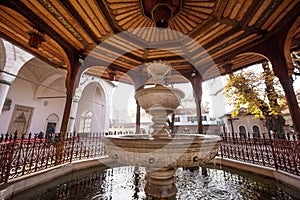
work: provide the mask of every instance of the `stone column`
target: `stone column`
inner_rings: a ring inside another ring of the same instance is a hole
[[[76,95],[73,98],[70,114],[69,125],[68,131],[69,133],[74,132],[74,129],[75,123],[78,107],[79,101],[81,96],[79,95],[74,94]]]
[[[15,78],[12,74],[6,73],[5,71],[1,71],[0,74],[0,114],[1,114],[5,100],[6,98],[10,87]]]

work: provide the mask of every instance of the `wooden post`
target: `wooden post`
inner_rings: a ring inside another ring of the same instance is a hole
[[[61,162],[64,149],[64,143],[66,138],[68,125],[71,109],[73,97],[74,93],[75,95],[76,84],[77,86],[79,80],[78,75],[79,70],[81,65],[78,61],[78,58],[74,58],[71,63],[71,67],[68,71],[66,79],[66,99],[64,111],[59,138],[56,151],[57,155],[56,156],[56,164],[62,163]]]
[[[140,130],[140,115],[141,117],[140,112],[140,104],[139,106],[138,101],[136,101],[137,110],[136,111],[136,134],[140,134],[141,133]]]
[[[63,117],[62,119],[61,130],[61,137],[65,138],[68,126],[69,119],[70,115],[73,98],[74,94],[75,94],[75,90],[79,80],[78,75],[79,70],[81,65],[79,63],[77,60],[77,58],[74,58],[73,62],[71,62],[71,69],[69,70],[68,71],[66,79],[66,99]]]
[[[202,119],[202,112],[201,108],[202,98],[202,85],[203,79],[201,75],[197,72],[193,72],[194,76],[190,77],[188,77],[191,83],[193,88],[193,92],[196,104],[197,114],[197,120],[198,124],[197,131],[198,134],[203,134]]]
[[[298,132],[300,132],[300,111],[298,103],[296,97],[293,87],[293,83],[291,77],[289,77],[287,73],[279,73],[275,75],[278,77],[281,84],[285,93],[286,98],[290,113],[293,123],[294,129]]]
[[[286,59],[284,52],[286,47],[285,43],[288,29],[282,29],[281,33],[277,33],[277,34],[270,37],[261,44],[252,47],[244,51],[252,51],[261,54],[265,56],[271,61],[274,74],[278,77],[281,84],[285,93],[286,98],[290,113],[293,123],[294,127],[297,132],[300,132],[300,111],[299,107],[293,87],[293,84],[291,74],[289,74],[288,63],[289,63]]]
[[[289,74],[288,71],[287,63],[283,54],[282,50],[280,50],[279,45],[276,39],[274,39],[270,41],[273,45],[271,46],[274,48],[268,47],[270,48],[270,52],[272,52],[269,56],[273,68],[274,74],[278,77],[281,84],[285,93],[286,98],[293,124],[294,127],[297,132],[300,132],[300,110],[296,97],[293,87],[293,83],[292,78]]]

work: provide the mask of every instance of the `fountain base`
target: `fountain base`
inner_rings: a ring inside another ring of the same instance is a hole
[[[176,180],[174,174],[175,176],[176,169],[172,168],[162,168],[164,169],[160,169],[152,170],[147,172],[146,180],[147,182],[145,188],[145,192],[149,195],[155,198],[168,198],[172,197],[176,195],[177,189],[175,183]]]

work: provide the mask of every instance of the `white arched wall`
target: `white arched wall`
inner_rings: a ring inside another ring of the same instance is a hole
[[[92,111],[91,132],[99,132],[103,131],[108,130],[109,125],[109,121],[110,107],[109,102],[111,102],[111,92],[113,88],[112,84],[97,77],[87,75],[83,75],[80,82],[79,86],[76,91],[76,98],[79,98],[76,116],[74,131],[79,131],[80,125],[81,116],[83,112]]]
[[[28,125],[27,133],[31,132],[33,133],[37,133],[41,131],[46,132],[46,125],[47,117],[52,114],[57,115],[60,120],[62,119],[65,103],[65,80],[66,72],[63,70],[55,68],[35,58],[31,55],[3,40],[0,44],[4,44],[1,49],[5,49],[5,52],[0,52],[1,66],[1,78],[11,84],[6,84],[7,90],[7,94],[4,95],[2,91],[0,92],[4,99],[8,98],[12,100],[12,102],[9,110],[5,110],[0,113],[0,118],[1,124],[0,129],[0,133],[4,133],[9,132],[12,128],[11,122],[15,121],[15,118],[19,115],[21,111],[16,111],[24,109],[28,115],[27,121]],[[55,131],[58,132],[62,123],[59,120]]]
[[[23,65],[27,62],[33,58],[34,57],[30,54],[17,47],[6,41],[1,39],[0,56],[0,114],[2,113],[2,109],[6,98],[10,87],[16,76]]]
[[[41,97],[46,97],[50,95],[53,97],[57,97],[55,98],[61,97],[61,98],[66,96],[66,89],[64,85],[66,74],[60,74],[56,73],[52,74],[53,73],[50,74],[42,80],[41,85],[39,85],[36,89],[35,95],[34,98],[36,100],[43,98]]]
[[[19,79],[16,79],[12,84],[9,89],[7,96],[7,98],[11,99],[12,101],[10,108],[10,110],[4,111],[1,113],[0,118],[1,124],[0,129],[0,133],[3,133],[10,132],[9,128],[10,122],[14,120],[17,116],[13,116],[13,113],[16,106],[21,106],[20,109],[23,107],[28,107],[33,108],[31,115],[32,114],[34,113],[34,109],[32,106],[31,102],[33,95],[33,89],[30,83],[23,81]],[[31,124],[32,120],[31,120],[27,123]],[[29,128],[28,132],[31,129]]]
[[[57,69],[35,58],[30,54],[14,46],[5,40],[1,40],[0,65],[1,69],[0,74],[0,78],[1,78],[9,82],[9,85],[5,85],[7,92],[5,93],[1,91],[0,96],[2,95],[3,99],[8,98],[12,100],[12,103],[9,110],[3,111],[0,115],[1,126],[0,127],[0,134],[9,131],[9,125],[14,115],[14,110],[16,106],[25,107],[31,109],[31,116],[28,127],[27,132],[37,133],[41,131],[46,132],[46,122],[49,115],[54,114],[58,116],[59,120],[55,131],[58,132],[61,126],[61,120],[63,115],[65,103],[65,83],[66,71],[59,69]],[[94,98],[99,100],[101,107],[94,106],[94,112],[93,114],[94,118],[91,131],[96,132],[107,130],[109,126],[110,104],[112,97],[111,92],[114,86],[109,82],[93,76],[83,75],[83,78],[77,91],[80,97],[86,86],[92,83],[97,85],[97,89]],[[88,89],[83,95],[84,99],[89,99],[89,96],[93,94],[91,89]],[[77,121],[76,126],[79,126],[80,117]],[[13,75],[8,75],[9,73]],[[83,104],[88,104],[84,102]]]
[[[253,134],[252,127],[255,125],[259,127],[260,134],[265,133],[267,133],[267,130],[265,126],[264,125],[264,120],[259,119],[255,119],[254,120],[253,115],[240,115],[242,116],[237,116],[238,120],[233,120],[233,124],[235,128],[234,132],[239,134],[239,128],[240,126],[244,126],[246,129],[247,135],[248,137],[248,132],[250,133],[250,137],[253,137],[252,132]]]
[[[18,76],[23,77],[27,80],[16,78],[12,84],[9,90],[7,97],[12,100],[11,109],[8,111],[4,111],[0,116],[0,121],[4,122],[0,127],[0,133],[6,133],[9,129],[9,125],[11,121],[13,121],[14,116],[13,115],[15,107],[27,107],[32,109],[32,116],[30,122],[29,120],[28,132],[37,133],[41,131],[45,132],[46,130],[45,124],[49,115],[53,114],[57,115],[59,119],[62,119],[64,108],[65,102],[65,98],[43,98],[39,99],[38,97],[53,97],[56,91],[53,92],[50,88],[59,88],[64,87],[64,78],[57,79],[53,79],[53,82],[47,84],[47,89],[42,91],[37,94],[35,89],[34,84],[28,81],[29,78],[24,75],[23,72],[27,66],[25,65],[19,72]],[[61,125],[61,121],[58,121],[55,132],[58,132]],[[37,87],[42,87],[41,85]],[[40,89],[36,91],[41,91]]]

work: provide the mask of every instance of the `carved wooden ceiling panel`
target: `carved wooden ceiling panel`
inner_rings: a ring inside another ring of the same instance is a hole
[[[68,1],[62,0],[20,0],[16,1],[0,1],[0,36],[29,51],[53,66],[66,69],[70,68],[71,59],[79,56],[84,57],[89,55],[100,61],[89,73],[102,76],[108,78],[107,73],[102,73],[99,67],[108,66],[117,70],[117,73],[123,74],[130,70],[138,71],[143,63],[155,60],[164,60],[173,66],[174,70],[181,72],[191,72],[196,69],[204,71],[209,70],[209,78],[229,72],[223,65],[228,61],[233,65],[231,70],[236,70],[261,61],[262,57],[255,54],[240,54],[247,48],[259,44],[285,26],[291,26],[290,22],[300,15],[300,0],[166,0],[72,0]],[[171,11],[167,29],[157,28],[157,24],[153,18],[153,3],[167,3]],[[39,30],[44,39],[39,48],[33,48],[28,43],[31,30]],[[299,24],[292,41],[291,49],[299,49],[300,31]]]

